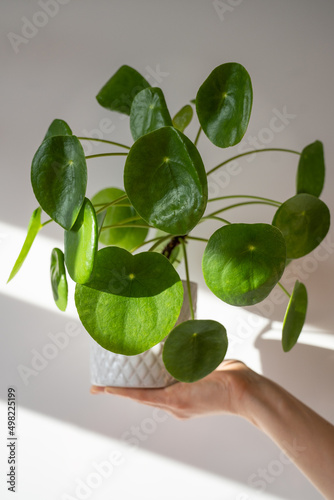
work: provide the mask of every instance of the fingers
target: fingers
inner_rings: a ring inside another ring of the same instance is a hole
[[[108,387],[92,386],[90,390],[91,394],[111,394],[132,399],[138,402],[162,408],[166,405],[166,392],[164,388],[160,389],[150,389],[114,387],[106,386]]]

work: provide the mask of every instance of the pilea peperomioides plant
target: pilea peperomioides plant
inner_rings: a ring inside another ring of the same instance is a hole
[[[97,96],[98,102],[107,109],[128,115],[133,142],[131,147],[111,141],[74,136],[65,121],[57,119],[52,122],[32,161],[31,182],[39,206],[32,214],[25,242],[9,278],[13,278],[20,268],[39,230],[53,220],[64,229],[64,251],[56,247],[51,254],[51,281],[54,300],[61,311],[67,309],[67,273],[76,284],[75,301],[80,319],[86,330],[102,347],[115,353],[130,355],[142,353],[166,338],[163,353],[163,360],[168,371],[178,380],[192,382],[204,377],[218,366],[226,355],[228,340],[224,325],[209,319],[194,320],[186,246],[193,240],[206,242],[202,263],[204,278],[209,289],[223,301],[234,306],[249,306],[263,301],[276,285],[280,285],[289,297],[283,325],[282,343],[284,351],[290,350],[296,342],[304,324],[307,306],[307,293],[304,285],[297,280],[291,295],[279,282],[289,262],[307,254],[317,247],[326,235],[330,224],[329,209],[319,198],[323,188],[325,173],[323,146],[319,140],[305,147],[302,152],[281,149],[299,155],[296,195],[283,203],[263,197],[240,195],[208,199],[208,176],[235,158],[255,152],[239,154],[206,172],[197,144],[201,131],[219,148],[231,147],[241,142],[248,125],[252,104],[252,84],[246,69],[238,63],[225,63],[214,69],[198,90],[197,97],[171,118],[161,89],[153,87],[133,68],[123,65],[101,89]],[[124,190],[108,186],[90,199],[86,198],[87,176],[86,161],[96,157],[124,155]],[[276,209],[272,223],[231,223],[220,215],[237,205],[265,202]],[[174,327],[183,304],[183,286],[175,264],[184,259],[192,319]],[[85,156],[80,140],[98,141],[120,149],[119,151]],[[192,232],[201,222],[215,219],[220,226],[209,239],[193,236]],[[183,133],[192,120],[194,106],[201,126],[194,142]],[[208,203],[214,201],[228,202],[232,198],[242,198],[246,200],[206,213]],[[49,220],[41,222],[42,211],[49,215]],[[98,250],[98,240],[104,247]]]

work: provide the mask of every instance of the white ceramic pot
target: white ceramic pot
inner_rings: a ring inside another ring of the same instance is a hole
[[[91,372],[91,384],[99,386],[136,387],[149,388],[155,388],[168,386],[176,381],[167,371],[162,360],[163,341],[147,351],[138,355],[128,356],[113,353],[103,348],[91,338],[90,362]],[[184,300],[180,315],[176,324],[191,319],[190,307],[189,302],[186,282],[183,280],[184,294]],[[194,311],[196,313],[197,295],[197,284],[191,281],[191,289]]]

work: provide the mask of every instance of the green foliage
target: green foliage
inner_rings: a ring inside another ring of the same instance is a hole
[[[239,306],[253,305],[265,299],[281,277],[285,268],[286,256],[285,241],[280,231],[271,225],[259,223],[261,224],[231,224],[218,229],[211,237],[206,247],[203,258],[203,272],[206,283],[212,292],[222,300],[232,305]]]
[[[323,189],[325,178],[325,169],[323,145],[321,141],[316,141],[304,148],[301,154],[298,166],[296,183],[297,185],[297,193],[307,193],[319,197]]]
[[[35,196],[43,210],[56,222],[65,229],[71,229],[79,213],[85,197],[87,178],[87,170],[85,156],[81,145],[76,136],[52,136],[43,141],[33,158],[31,169],[31,181]]]
[[[192,142],[182,133],[171,127],[163,127],[142,137],[135,142],[130,151],[126,160],[124,171],[124,183],[127,194],[132,204],[142,218],[154,227],[175,235],[181,235],[187,233],[196,226],[203,214],[207,203],[207,180],[203,163],[198,151]]]
[[[8,279],[7,283],[13,279],[20,269],[25,260],[36,237],[38,233],[42,227],[41,222],[41,212],[42,212],[39,206],[33,213],[30,219],[27,231],[27,234],[21,250]]]
[[[65,311],[67,306],[68,298],[68,286],[64,261],[64,253],[58,248],[54,248],[51,253],[50,272],[51,284],[54,301],[57,306],[61,311]]]
[[[160,88],[146,88],[138,93],[132,102],[130,116],[130,127],[132,136],[135,141],[145,134],[166,126],[172,126],[172,122],[166,103],[164,96]]]
[[[287,201],[280,206],[275,215],[273,221],[273,225],[279,228],[283,234],[286,242],[287,250],[287,258],[295,259],[304,256],[313,250],[319,245],[326,235],[329,229],[330,223],[330,213],[326,204],[313,195],[305,194],[299,194],[287,200]]]
[[[148,232],[148,229],[141,227],[136,228],[135,225],[142,225],[144,222],[138,215],[134,208],[130,204],[128,198],[124,198],[123,200],[110,206],[98,214],[97,217],[102,216],[99,241],[105,245],[114,245],[129,250],[129,251],[144,242]],[[91,200],[96,207],[97,212],[105,206],[114,202],[119,198],[123,197],[126,193],[122,190],[117,188],[105,188],[94,195]],[[127,226],[123,221],[129,221]],[[112,226],[120,226],[118,227],[110,227]]]
[[[289,262],[314,250],[326,236],[330,223],[330,213],[324,202],[319,199],[325,180],[324,148],[320,140],[307,145],[301,153],[285,149],[280,151],[299,154],[296,182],[297,194],[283,203],[252,195],[227,195],[208,200],[208,176],[231,161],[254,152],[237,154],[206,171],[197,144],[202,130],[213,144],[221,148],[232,147],[241,141],[249,123],[253,96],[251,79],[245,68],[237,63],[226,63],[215,68],[200,87],[195,100],[199,131],[192,140],[183,133],[194,117],[193,107],[187,104],[171,119],[163,92],[160,88],[154,88],[134,69],[125,65],[119,68],[97,94],[97,101],[107,109],[128,115],[130,128],[134,142],[132,147],[100,138],[86,138],[123,150],[90,155],[89,159],[99,156],[127,156],[124,167],[124,190],[117,187],[103,188],[90,199],[86,196],[87,178],[86,160],[81,144],[64,120],[54,119],[32,160],[31,173],[32,188],[40,206],[32,213],[25,241],[8,280],[12,279],[20,269],[39,230],[53,220],[65,230],[64,250],[53,248],[50,269],[53,296],[58,309],[65,311],[67,304],[68,287],[65,266],[71,279],[76,282],[75,301],[80,320],[89,334],[105,349],[124,355],[135,355],[145,351],[165,339],[163,358],[166,368],[177,380],[193,382],[207,375],[221,363],[226,353],[228,342],[225,327],[213,320],[195,320],[191,305],[192,319],[176,325],[183,302],[183,285],[175,267],[184,259],[187,284],[190,280],[187,254],[193,240],[207,242],[202,261],[203,274],[208,288],[221,300],[234,306],[251,306],[264,300],[277,284],[284,288],[279,282]],[[288,351],[295,345],[305,322],[307,303],[306,287],[297,281],[289,301],[283,323],[282,342],[283,350]],[[276,208],[272,223],[231,223],[220,214],[233,208],[254,203],[267,204]],[[210,218],[220,225],[207,240],[191,232]],[[223,207],[206,215],[207,201],[223,202]],[[252,200],[225,205],[229,198],[248,198]],[[42,210],[52,218],[41,224]],[[113,173],[111,164],[109,178],[112,186]],[[98,241],[106,247],[99,250]]]
[[[297,341],[303,327],[305,320],[307,309],[307,291],[305,285],[301,283],[297,280],[294,287],[286,312],[283,323],[282,344],[284,352],[290,351]]]
[[[248,73],[244,67],[237,63],[227,63],[215,68],[199,89],[196,98],[196,108],[199,121],[205,133],[212,143],[219,147],[224,148],[235,145],[240,142],[246,131],[250,117],[252,105],[253,96],[251,80]]]
[[[105,348],[117,353],[129,355],[138,354],[150,348],[162,340],[169,332],[176,322],[181,309],[183,297],[183,288],[181,280],[174,268],[167,259],[160,254],[152,252],[145,252],[135,255],[117,247],[106,247],[98,252],[96,265],[91,280],[85,285],[77,285],[75,296],[76,306],[83,325],[94,339]]]
[[[165,343],[163,351],[163,360],[166,367],[170,374],[179,381],[188,382],[194,382],[204,377],[214,370],[223,360],[227,350],[228,342],[225,328],[218,322],[211,320],[189,320],[175,327],[169,335]]]

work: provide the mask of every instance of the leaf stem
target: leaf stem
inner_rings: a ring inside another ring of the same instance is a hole
[[[257,196],[249,195],[228,195],[230,196],[225,196],[214,198],[208,199],[208,202],[213,202],[222,200],[226,199],[237,198],[247,198],[260,200],[272,203],[274,203],[280,206],[283,203],[271,199]]]
[[[187,235],[186,238],[188,239],[204,242],[208,242],[209,240],[205,238],[196,237]]]
[[[201,221],[205,221],[207,219],[212,219],[217,220],[226,224],[230,224],[232,223],[227,220],[223,218],[215,216],[216,215],[208,215],[210,216],[206,216],[202,217]]]
[[[100,214],[99,213],[104,211],[105,210],[109,207],[113,205],[118,204],[118,202],[123,200],[127,198],[127,195],[122,195],[122,196],[114,200],[113,201],[103,205],[101,208],[96,211],[96,214]],[[101,204],[98,204],[95,206],[99,205]]]
[[[126,145],[117,142],[101,139],[89,137],[76,137],[80,140],[94,141],[98,142],[105,143],[125,148],[130,150],[130,147]]]
[[[188,261],[186,248],[186,244],[183,238],[182,237],[181,242],[181,243],[183,250],[185,265],[187,287],[191,316],[192,320],[194,320],[195,319],[192,299],[190,281],[189,274]]]
[[[102,153],[86,156],[86,160],[89,159],[101,157],[112,156],[127,156],[128,154],[129,153],[117,152],[113,152],[111,153]]]
[[[145,241],[139,245],[138,245],[132,249],[131,248],[131,252],[133,252],[149,243],[156,242],[159,244],[157,246],[165,240],[171,237],[171,235],[166,235],[168,236],[161,236],[155,237],[151,239]],[[152,247],[154,249],[152,246],[148,251],[152,251]]]
[[[297,151],[283,148],[266,148],[262,149],[257,149],[243,153],[239,154],[228,159],[214,167],[210,170],[207,172],[207,176],[211,174],[219,168],[223,166],[232,161],[247,155],[250,155],[256,153],[273,151],[277,151],[290,153],[294,154],[301,155],[301,153]]]
[[[257,204],[262,204],[269,205],[273,206],[277,208],[277,205],[269,202],[259,201],[250,201],[248,202],[243,202],[231,205],[228,206],[211,213],[207,216],[206,217],[206,218],[210,218],[215,215],[227,210],[237,207],[246,205]]]
[[[173,236],[169,234],[167,236],[159,237],[159,240],[161,241],[158,241],[153,245],[150,247],[148,251],[152,252],[153,251],[164,241],[171,238]]]
[[[197,146],[198,141],[202,130],[202,127],[200,126],[195,139],[194,141],[194,145]]]
[[[110,225],[102,227],[102,230],[110,229],[115,228],[153,228],[153,226],[146,225],[142,224],[144,225],[124,224],[113,224],[115,225]]]
[[[50,219],[41,224],[41,227],[43,227],[52,222],[53,220],[54,219]]]
[[[279,287],[283,290],[286,295],[290,298],[291,296],[287,290],[286,291],[285,287],[279,282],[277,283]]]

